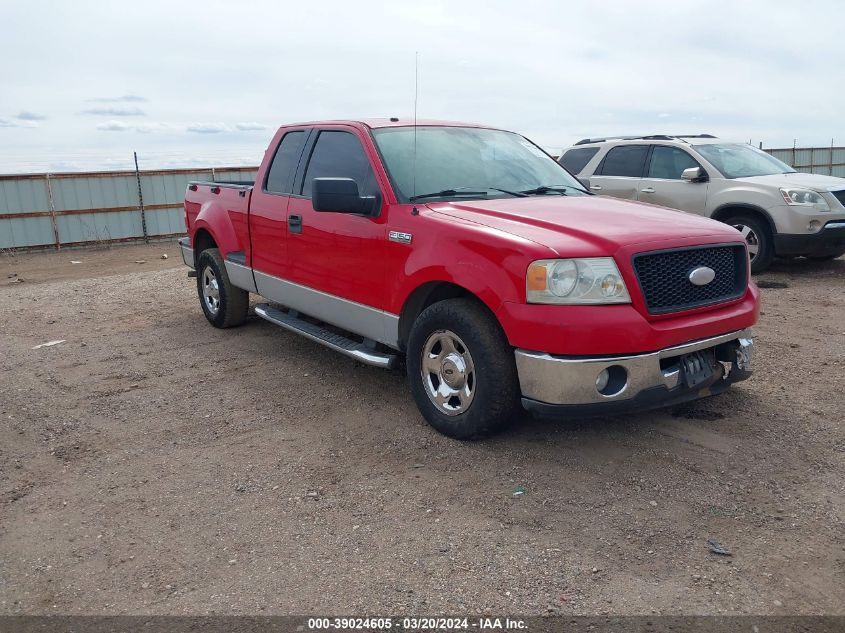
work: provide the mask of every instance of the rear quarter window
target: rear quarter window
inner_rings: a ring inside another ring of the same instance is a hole
[[[293,131],[285,134],[280,143],[275,154],[269,170],[265,185],[265,191],[277,193],[291,193],[295,170],[301,155],[306,135],[304,131]]]
[[[589,162],[599,151],[599,147],[591,147],[589,148],[583,148],[571,149],[564,153],[559,160],[560,164],[570,172],[575,175],[579,174],[586,166]]]

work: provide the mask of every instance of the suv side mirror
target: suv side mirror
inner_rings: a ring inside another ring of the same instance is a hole
[[[703,182],[707,180],[707,175],[701,167],[692,167],[686,169],[682,171],[681,177],[683,180],[691,182]]]
[[[376,207],[376,200],[374,196],[361,197],[356,180],[349,178],[335,178],[326,177],[313,179],[312,188],[312,204],[315,211],[358,214],[368,215],[373,213]]]

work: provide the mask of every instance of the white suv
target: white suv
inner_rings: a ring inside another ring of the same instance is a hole
[[[561,156],[560,163],[595,193],[652,203],[714,218],[736,227],[747,239],[752,271],[759,272],[767,269],[774,256],[803,256],[822,259],[832,259],[845,254],[845,179],[798,172],[763,151],[748,144],[725,142],[710,135],[680,136],[649,136],[588,139],[578,142]]]

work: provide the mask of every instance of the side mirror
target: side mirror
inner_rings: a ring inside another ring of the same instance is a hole
[[[702,182],[707,180],[706,172],[700,167],[692,167],[684,170],[681,175],[681,178],[686,181],[693,182]]]
[[[312,204],[315,211],[358,214],[372,214],[376,206],[376,198],[372,196],[366,197],[360,197],[358,186],[355,180],[350,178],[330,178],[313,178],[312,191]]]

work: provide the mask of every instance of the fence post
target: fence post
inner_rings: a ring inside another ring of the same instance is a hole
[[[829,173],[830,176],[833,176],[834,153],[834,140],[832,137],[831,141],[830,150]]]
[[[139,202],[141,214],[142,227],[142,231],[145,242],[149,243],[145,214],[145,210],[143,200],[141,182],[138,164],[137,152],[133,152],[134,158],[136,179],[137,181]]]
[[[60,250],[60,238],[56,218],[54,201],[50,175],[49,173],[45,175],[48,193],[49,206],[56,250]]]

